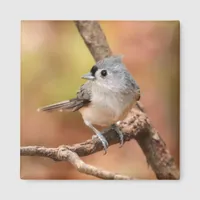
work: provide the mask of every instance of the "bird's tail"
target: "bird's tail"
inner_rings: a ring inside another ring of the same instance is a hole
[[[42,107],[37,109],[38,112],[43,111],[57,111],[55,110],[62,111],[76,111],[85,105],[86,105],[90,102],[87,102],[83,100],[75,98],[73,99],[64,101],[49,105]]]
[[[37,109],[38,112],[43,111],[47,111],[62,110],[65,106],[66,108],[69,107],[70,101],[71,100],[66,100],[68,101],[64,101],[49,105],[42,107]]]

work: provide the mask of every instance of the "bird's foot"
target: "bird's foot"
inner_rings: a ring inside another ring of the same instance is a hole
[[[98,138],[97,135],[92,135],[92,140]]]
[[[119,137],[120,141],[120,149],[123,145],[124,143],[124,137],[123,133],[119,128],[119,127],[115,125],[117,124],[112,124],[111,126],[113,130],[114,129],[116,131]]]
[[[84,119],[84,123],[88,126],[94,131],[96,135],[100,140],[103,146],[105,153],[104,154],[108,153],[107,152],[107,149],[109,145],[107,141],[100,131],[97,130],[89,121],[85,120]],[[94,137],[91,138],[94,139],[95,135]]]
[[[96,132],[96,136],[93,137],[98,137],[100,140],[103,146],[104,150],[104,154],[108,153],[107,152],[108,147],[109,145],[106,139],[102,134],[102,133],[98,131],[98,133],[96,130],[95,134]]]

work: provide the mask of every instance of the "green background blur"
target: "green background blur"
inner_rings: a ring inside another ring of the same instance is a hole
[[[82,142],[92,137],[93,133],[89,128],[85,126],[79,112],[71,113],[39,113],[35,110],[39,107],[74,97],[80,85],[86,82],[80,78],[82,74],[87,73],[94,64],[94,60],[79,34],[73,21],[21,21],[21,146],[32,145],[40,145],[48,147],[56,147],[63,144],[72,144]],[[128,69],[140,86],[141,90],[141,100],[153,125],[159,132],[179,167],[179,55],[180,25],[178,21],[99,21],[100,24],[107,38],[107,40],[112,50],[113,54],[123,54],[125,63]],[[85,162],[100,168],[123,174],[131,175],[139,179],[154,179],[156,178],[150,167],[146,164],[146,159],[139,146],[135,141],[129,141],[121,148],[117,145],[110,146],[107,154],[103,157],[103,152],[99,152],[93,155],[82,158]],[[21,166],[20,173],[22,179],[97,179],[94,177],[77,172],[68,162],[55,162],[47,158],[33,157],[21,157]]]

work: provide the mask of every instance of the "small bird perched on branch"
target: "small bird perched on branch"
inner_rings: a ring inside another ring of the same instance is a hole
[[[99,61],[91,68],[90,72],[82,76],[82,78],[88,80],[85,84],[82,85],[77,93],[75,98],[57,103],[43,107],[38,109],[38,111],[51,111],[55,110],[64,111],[79,111],[81,114],[85,124],[92,129],[97,136],[101,141],[106,154],[108,146],[107,141],[100,131],[99,131],[92,125],[107,126],[111,126],[115,129],[119,136],[120,140],[120,146],[124,144],[123,134],[120,130],[115,124],[117,122],[124,119],[128,113],[131,108],[136,105],[140,98],[140,89],[138,85],[134,79],[131,75],[127,70],[122,60],[122,56],[112,56]]]

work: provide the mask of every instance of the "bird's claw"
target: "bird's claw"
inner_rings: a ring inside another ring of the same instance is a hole
[[[95,134],[97,135],[92,138],[94,138],[98,137],[100,140],[104,149],[104,156],[107,152],[107,150],[109,145],[105,137],[104,137],[100,132]]]
[[[101,141],[104,149],[104,156],[107,152],[107,150],[109,145],[106,139],[103,141]]]
[[[107,152],[107,150],[109,145],[106,139],[105,138],[104,136],[103,138],[103,134],[101,138],[98,139],[100,139],[104,149],[104,156]]]
[[[92,135],[92,140],[98,138],[97,135]]]
[[[114,124],[113,123],[112,127],[117,133],[119,137],[120,141],[120,145],[119,148],[121,148],[123,146],[124,142],[124,136],[121,130]]]

